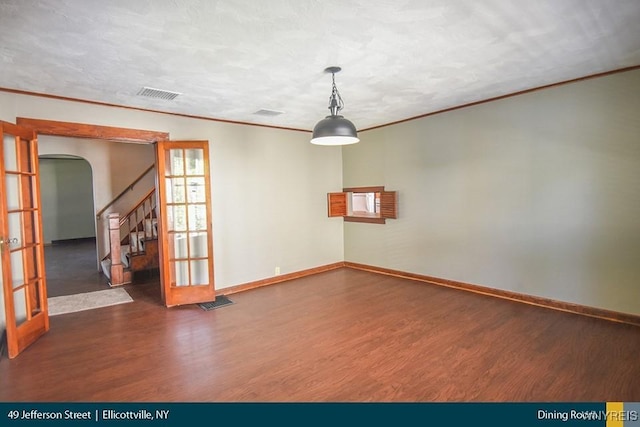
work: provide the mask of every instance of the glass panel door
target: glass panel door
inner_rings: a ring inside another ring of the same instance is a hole
[[[213,267],[212,225],[210,201],[208,146],[208,141],[166,141],[158,143],[157,149],[158,167],[158,204],[160,208],[160,242],[162,287],[165,305],[169,306],[210,301],[215,299]]]
[[[15,357],[49,329],[44,262],[44,250],[41,223],[37,143],[33,131],[5,122],[0,122],[0,131],[2,146],[0,153],[0,229],[0,250],[2,265],[2,284],[5,305],[8,352],[10,358]]]

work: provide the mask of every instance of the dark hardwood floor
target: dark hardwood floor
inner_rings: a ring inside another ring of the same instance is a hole
[[[45,269],[47,280],[47,296],[51,297],[90,292],[110,288],[107,278],[99,272],[97,263],[96,244],[95,239],[80,239],[45,245]]]
[[[0,401],[116,401],[129,402],[332,401],[457,401],[539,401],[640,401],[640,328],[369,272],[344,268],[228,296],[235,303],[207,312],[196,305],[168,308],[161,306],[158,281],[125,286],[135,302],[51,317],[51,330],[15,359],[0,361]]]

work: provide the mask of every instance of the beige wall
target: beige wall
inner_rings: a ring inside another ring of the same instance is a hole
[[[90,164],[93,177],[93,191],[95,200],[94,204],[96,211],[100,210],[108,204],[119,194],[124,190],[142,173],[156,162],[153,145],[123,143],[101,140],[56,137],[41,135],[38,139],[39,155],[71,155],[83,158]],[[154,181],[150,178],[147,190],[153,187]],[[128,201],[135,203],[135,198]]]
[[[275,267],[280,267],[281,275],[343,260],[343,224],[332,220],[326,216],[326,193],[342,187],[342,170],[341,149],[337,147],[320,147],[309,143],[310,133],[234,124],[86,104],[0,92],[0,120],[15,122],[16,117],[25,117],[76,122],[169,132],[173,140],[188,139],[209,140],[213,217],[215,278],[218,289],[275,276]],[[89,160],[96,176],[96,166],[89,158],[96,149],[84,139],[62,144],[84,143],[85,154],[73,153]],[[56,138],[41,137],[40,142],[43,149]],[[122,170],[117,161],[110,166],[120,174]],[[96,205],[101,206],[96,192]]]
[[[343,179],[345,186],[383,185],[399,192],[399,219],[387,221],[386,225],[345,223],[345,260],[459,281],[639,315],[640,308],[640,71],[631,71],[547,89],[361,133],[361,143],[343,148]]]
[[[362,143],[345,148],[309,145],[309,133],[239,125],[55,100],[0,92],[0,120],[12,121],[21,116],[171,132],[171,139],[205,139],[210,141],[216,287],[222,288],[273,276],[275,266],[285,273],[345,260],[455,280],[640,315],[640,139],[640,71],[632,71],[535,92],[361,133]],[[383,185],[400,193],[399,218],[384,225],[346,223],[326,216],[326,194],[346,186]],[[0,301],[0,327],[5,307]]]
[[[43,232],[45,244],[57,240],[61,240],[92,237],[96,236],[91,167],[86,160],[79,158],[40,158],[39,163]]]
[[[94,215],[105,208],[119,195],[124,191],[150,166],[155,163],[154,146],[145,144],[120,143],[111,141],[56,137],[41,135],[38,142],[40,155],[71,155],[81,157],[89,163],[92,173],[92,179],[89,184],[93,190],[92,212],[93,226],[97,239],[98,259],[102,259],[109,251],[107,220],[107,215],[111,212],[127,213],[155,184],[154,173],[148,174],[120,199],[102,214],[98,221]],[[44,192],[48,186],[43,183],[40,188]],[[45,233],[45,241],[49,237]],[[47,197],[43,192],[42,197]],[[43,216],[48,213],[43,212]]]

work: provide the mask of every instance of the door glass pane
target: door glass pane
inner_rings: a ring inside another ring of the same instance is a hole
[[[186,163],[186,175],[204,175],[204,164],[203,149],[185,149]]]
[[[21,287],[25,282],[24,277],[24,273],[23,254],[22,250],[20,250],[11,252],[10,257],[11,268],[13,288]]]
[[[4,140],[4,147],[5,169],[7,171],[14,171],[14,172],[18,170],[17,158],[15,137],[8,135],[4,135],[3,142]]]
[[[188,286],[189,282],[188,261],[178,261],[173,263],[175,270],[175,286]]]
[[[206,205],[189,205],[189,230],[194,231],[207,229],[206,222]]]
[[[207,260],[195,260],[190,262],[191,266],[192,281],[192,285],[205,285],[209,283],[208,264]]]
[[[25,290],[26,289],[22,288],[14,292],[14,306],[16,325],[18,326],[23,323],[27,320],[27,310],[25,294]]]
[[[8,238],[9,248],[16,248],[23,245],[22,244],[21,240],[22,236],[21,230],[22,228],[22,212],[13,212],[8,214]]]
[[[169,164],[166,173],[168,175],[175,175],[180,176],[184,175],[184,150],[180,149],[170,149],[168,159],[169,157]]]
[[[166,189],[167,203],[184,203],[186,200],[185,195],[184,178],[166,178]]]
[[[1,177],[3,192],[0,196],[0,203],[5,214],[3,225],[2,236],[6,243],[2,247],[3,269],[4,276],[0,282],[4,282],[7,311],[7,341],[10,358],[16,355],[46,331],[46,322],[43,316],[43,304],[46,300],[46,290],[44,286],[43,256],[41,242],[40,206],[37,170],[37,144],[35,139],[25,139],[4,135],[0,148],[2,156],[0,167],[4,172]],[[0,130],[11,132],[14,126],[1,123]],[[27,130],[18,126],[14,129],[27,136]],[[33,315],[45,322],[33,322]]]
[[[190,300],[201,299],[213,291],[211,236],[209,229],[211,221],[208,210],[210,193],[209,187],[205,144],[184,141],[180,142],[173,141],[159,144],[159,157],[166,159],[159,166],[165,170],[159,171],[164,181],[160,181],[165,187],[162,191],[160,202],[165,216],[162,223],[167,243],[162,249],[162,255],[168,268],[163,271],[163,280],[166,302],[170,305],[179,300],[181,305]],[[203,289],[204,285],[212,289]],[[198,285],[197,289],[189,289]]]
[[[19,199],[19,180],[18,175],[10,174],[6,174],[6,180],[5,178],[6,187],[7,195],[6,193],[7,206],[8,210],[14,210],[20,208]]]
[[[203,203],[206,201],[205,194],[205,182],[204,177],[200,177],[196,178],[187,178],[187,185],[189,190],[188,195],[188,203]]]
[[[173,224],[175,215],[173,211],[173,206],[168,205],[166,209],[167,225],[167,229],[168,231],[172,231],[174,230],[174,226]]]
[[[191,257],[198,258],[205,258],[208,256],[207,237],[208,237],[207,232],[199,232],[195,233],[190,233],[190,243]]]
[[[186,208],[184,205],[179,205],[177,206],[167,206],[167,222],[169,231],[187,231]]]
[[[186,233],[178,233],[173,235],[173,240],[174,244],[173,245],[174,251],[173,258],[178,259],[187,258],[188,254],[187,241],[187,237]]]

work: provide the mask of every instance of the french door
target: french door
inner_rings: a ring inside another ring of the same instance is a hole
[[[215,300],[213,260],[213,245],[209,164],[208,141],[159,141],[156,146],[158,183],[159,229],[160,272],[162,280],[162,296],[165,306],[171,306],[206,302]]]
[[[39,186],[38,157],[37,139],[33,130],[5,122],[0,121],[0,138],[2,146],[0,152],[0,249],[1,267],[0,282],[2,286],[5,306],[8,356],[14,358],[49,329],[44,260],[44,253]]]

